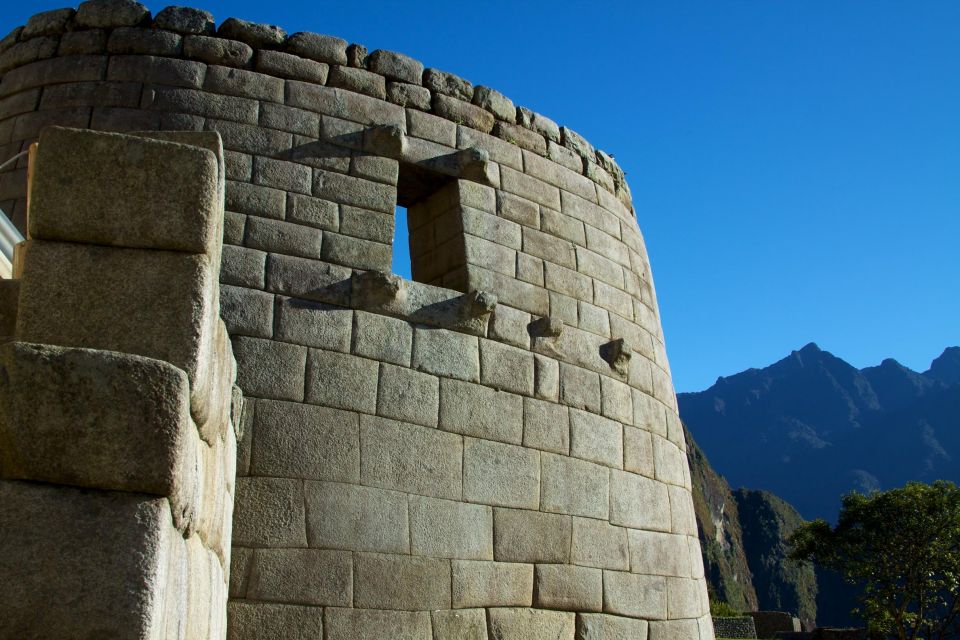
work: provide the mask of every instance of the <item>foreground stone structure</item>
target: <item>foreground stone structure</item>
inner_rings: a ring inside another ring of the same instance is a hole
[[[0,638],[212,638],[225,636],[236,452],[235,423],[239,424],[240,395],[233,387],[235,365],[225,327],[217,312],[222,223],[223,155],[217,133],[160,133],[137,137],[53,128],[44,131],[33,164],[29,240],[19,246],[15,262],[16,279],[0,281],[4,312],[0,364]]]
[[[392,52],[367,50],[334,38],[227,19],[216,30],[209,13],[170,7],[153,17],[140,5],[122,0],[95,0],[71,9],[42,13],[0,42],[0,158],[25,150],[49,124],[110,131],[215,132],[222,138],[225,210],[221,217],[189,215],[204,198],[178,198],[168,179],[197,183],[186,174],[143,161],[156,146],[184,144],[123,136],[103,137],[119,154],[111,166],[133,182],[115,189],[112,171],[101,171],[101,215],[47,205],[65,184],[34,180],[15,339],[140,353],[126,342],[99,344],[74,319],[102,297],[85,297],[61,254],[34,248],[47,241],[113,245],[109,251],[176,251],[181,260],[203,254],[212,266],[221,246],[206,221],[222,222],[219,306],[237,360],[237,383],[244,395],[236,459],[236,504],[224,532],[233,551],[205,545],[220,562],[231,556],[229,575],[228,638],[429,639],[713,638],[684,448],[647,256],[621,170],[580,136],[490,90]],[[223,470],[232,475],[228,422],[197,413],[212,388],[193,372],[204,362],[187,345],[217,339],[217,329],[189,330],[196,316],[166,307],[212,300],[215,282],[171,297],[137,294],[178,281],[147,260],[132,270],[106,258],[95,263],[110,274],[97,291],[116,291],[121,328],[144,325],[140,337],[152,346],[170,339],[171,363],[188,374],[193,419],[203,442],[224,435]],[[0,203],[22,226],[27,216],[25,163],[0,175]],[[413,281],[390,274],[396,207],[407,208]],[[208,626],[131,637],[224,637],[213,592]],[[171,193],[126,226],[113,224],[149,204],[142,189],[162,187]],[[182,584],[146,587],[169,601],[192,592]],[[0,510],[16,519],[34,500],[29,496]],[[48,324],[58,308],[64,335],[28,328]],[[50,129],[51,140],[84,134]],[[76,555],[94,552],[81,539]]]

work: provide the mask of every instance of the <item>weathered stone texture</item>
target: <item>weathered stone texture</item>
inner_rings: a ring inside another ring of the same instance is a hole
[[[341,65],[347,64],[346,41],[336,37],[306,32],[299,32],[290,36],[286,44],[288,52],[316,61]]]
[[[570,553],[571,518],[567,516],[525,510],[503,509],[496,509],[494,513],[495,519],[495,560],[503,562],[524,562],[565,563],[569,561]]]
[[[64,129],[49,129],[41,137],[42,150],[34,171],[30,223],[32,238],[139,248],[145,247],[203,253],[219,240],[220,228],[217,178],[218,168],[216,155],[197,147],[141,138]],[[110,174],[111,198],[103,198],[100,176]],[[89,162],[90,155],[111,160],[111,164]],[[209,186],[205,191],[192,188],[195,179]],[[211,134],[211,144],[219,145],[216,134]],[[126,214],[131,211],[141,212],[135,219]]]
[[[646,640],[648,629],[647,621],[603,614],[579,614],[577,618],[576,640]]]
[[[432,616],[433,632],[435,640],[488,640],[485,610],[480,609],[471,610],[445,611],[433,611]]]
[[[368,413],[376,413],[377,398],[378,364],[373,361],[345,354],[311,348],[307,365],[306,392],[306,402]]]
[[[489,507],[416,496],[410,498],[410,516],[411,550],[415,555],[481,560],[493,560],[493,528],[492,511]]]
[[[208,34],[213,33],[215,26],[212,14],[203,10],[186,7],[169,6],[159,12],[155,17],[154,22],[157,27],[186,34]]]
[[[306,532],[304,510],[303,480],[271,478],[238,478],[236,486],[236,504],[234,512],[233,543],[240,546],[267,547],[306,547]]]
[[[515,609],[505,608],[491,610],[489,615],[490,631],[490,637],[497,640],[572,640],[574,636],[574,613],[548,611],[535,609]]]
[[[485,607],[532,606],[534,565],[528,564],[455,560],[452,564],[452,605],[456,608]]]
[[[469,501],[492,505],[538,509],[540,501],[539,491],[540,481],[539,453],[523,447],[467,438],[464,443],[464,498]]]
[[[189,384],[184,372],[165,362],[113,352],[56,347],[12,341],[0,349],[0,361],[4,373],[0,390],[0,438],[5,443],[0,453],[0,471],[5,477],[93,488],[106,488],[159,495],[172,495],[187,481],[186,472],[192,464],[187,439],[194,435],[189,413]]]
[[[264,476],[354,482],[360,481],[359,416],[349,412],[288,402],[264,400],[257,403],[254,421],[254,436],[250,472]]]
[[[605,498],[610,494],[609,471],[600,465],[563,456],[546,453],[542,453],[542,482],[541,507],[543,511],[607,519],[609,513],[608,502]]]
[[[305,486],[308,541],[312,547],[396,553],[408,553],[410,546],[407,496],[402,493],[350,484],[307,482]],[[335,518],[330,517],[331,513],[341,514]]]
[[[326,551],[310,549],[259,549],[254,552],[253,561],[246,594],[248,599],[293,604],[343,606],[349,606],[352,601],[352,561],[350,553],[339,551]]]
[[[90,492],[42,484],[0,481],[0,527],[4,532],[4,552],[0,557],[0,607],[5,635],[12,637],[39,637],[56,635],[63,630],[89,637],[106,633],[119,638],[145,637],[162,625],[162,609],[130,586],[159,580],[167,560],[166,541],[171,529],[169,507],[166,500],[128,493]],[[39,610],[45,612],[41,620],[36,619]]]
[[[463,443],[461,437],[432,429],[385,419],[362,416],[361,421],[361,480],[364,484],[435,497],[457,500],[462,497],[463,475]]]
[[[227,637],[481,639],[711,638],[698,622],[705,614],[688,470],[647,258],[620,167],[578,134],[490,89],[404,56],[322,35],[230,18],[219,24],[206,11],[170,6],[155,16],[131,0],[92,0],[78,8],[41,13],[0,45],[0,137],[15,154],[52,122],[117,131],[186,129],[223,140],[209,152],[176,140],[96,139],[107,165],[83,162],[83,133],[43,135],[41,146],[77,149],[68,161],[35,173],[30,221],[33,238],[21,254],[25,267],[53,274],[46,282],[23,282],[6,332],[16,339],[126,351],[166,361],[186,372],[187,401],[159,382],[136,400],[120,382],[112,390],[146,431],[137,448],[127,441],[92,447],[91,428],[69,431],[61,425],[92,421],[102,388],[57,397],[55,385],[33,385],[52,397],[28,432],[43,435],[0,453],[0,473],[47,482],[98,483],[109,475],[127,491],[173,493],[174,517],[209,531],[226,521],[234,544]],[[224,345],[188,344],[192,334],[217,325],[217,306],[231,337],[246,408],[236,410],[237,439],[190,440],[192,449],[154,446],[153,435],[190,429],[195,410],[177,424],[173,414],[196,405],[204,360]],[[187,541],[171,546],[169,566],[204,566],[172,592],[223,593],[226,527],[207,551]],[[166,470],[193,454],[195,469],[236,483],[236,500],[201,504],[181,496],[210,493],[211,480],[182,491]],[[407,206],[414,282],[374,273],[391,271],[397,205]],[[26,220],[25,165],[0,180],[0,198],[19,224]],[[222,618],[164,617],[169,638],[218,635]],[[39,461],[64,432],[76,440],[73,464],[45,470]],[[51,313],[72,317],[92,295],[113,311],[54,328]],[[182,593],[167,606],[195,612],[198,605]],[[208,192],[178,190],[178,184],[201,178]],[[100,429],[129,429],[106,412]],[[184,296],[182,282],[218,295]],[[103,173],[111,174],[111,198],[102,198]],[[101,465],[103,456],[122,457],[127,464]],[[119,204],[140,210],[134,225]],[[181,346],[164,352],[155,336]],[[222,256],[203,257],[222,240]],[[0,389],[0,412],[11,406]],[[78,276],[95,266],[97,279]]]
[[[256,640],[265,636],[289,638],[291,640],[310,640],[321,637],[323,632],[323,608],[319,607],[273,604],[239,601],[230,603],[228,611],[228,626],[230,637],[237,640]]]
[[[602,572],[598,569],[566,565],[539,564],[536,568],[535,580],[536,604],[542,608],[581,611],[600,611],[602,606]]]
[[[450,561],[434,558],[360,553],[355,556],[355,605],[367,609],[421,610],[440,609],[449,609],[451,601]]]
[[[327,640],[375,640],[386,637],[401,640],[431,640],[431,619],[429,611],[416,612],[358,609],[328,608],[325,612],[325,628]]]
[[[440,389],[440,412],[439,425],[442,429],[470,436],[514,444],[520,444],[524,430],[523,413],[523,399],[519,396],[494,390],[484,386],[451,379],[442,379]]]

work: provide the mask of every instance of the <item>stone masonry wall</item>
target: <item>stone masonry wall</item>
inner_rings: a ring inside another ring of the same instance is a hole
[[[169,7],[152,18],[143,6],[124,0],[95,0],[70,9],[40,14],[0,43],[0,155],[14,155],[46,125],[58,123],[104,130],[219,131],[225,148],[226,191],[221,308],[238,363],[238,383],[247,397],[238,452],[228,635],[232,638],[303,637],[351,640],[383,637],[429,639],[713,638],[684,447],[646,252],[620,168],[579,136],[491,91],[393,52],[367,50],[336,38],[229,19],[216,28],[209,13]],[[389,275],[396,206],[407,206],[415,282]],[[17,218],[23,210],[23,168],[0,174],[0,203]]]
[[[758,637],[753,617],[748,616],[739,616],[735,617],[713,617],[712,619],[716,636],[723,638],[737,638],[754,639]]]
[[[54,638],[209,639],[225,637],[236,446],[231,416],[239,411],[240,391],[232,386],[236,368],[224,326],[217,313],[222,213],[222,153],[217,133],[149,134],[139,137],[52,128],[44,130],[32,164],[29,241],[19,246],[14,269],[20,279],[3,281],[0,363],[0,639]]]

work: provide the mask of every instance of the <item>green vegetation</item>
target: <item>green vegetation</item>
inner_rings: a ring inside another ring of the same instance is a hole
[[[710,604],[710,614],[714,617],[739,617],[745,614],[724,602],[711,599]]]
[[[902,488],[865,495],[854,492],[844,496],[837,526],[832,528],[823,519],[804,524],[793,533],[791,558],[811,561],[819,565],[840,572],[848,582],[862,586],[858,613],[866,621],[870,634],[908,640],[920,638],[940,640],[960,634],[960,489],[951,482],[939,481],[929,485],[912,481]]]

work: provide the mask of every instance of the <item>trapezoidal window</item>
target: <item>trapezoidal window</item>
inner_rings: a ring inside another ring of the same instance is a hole
[[[467,278],[462,214],[457,180],[410,163],[400,162],[397,192],[397,210],[393,252],[393,272],[416,281],[463,291]],[[403,241],[407,235],[406,248],[397,245]]]

